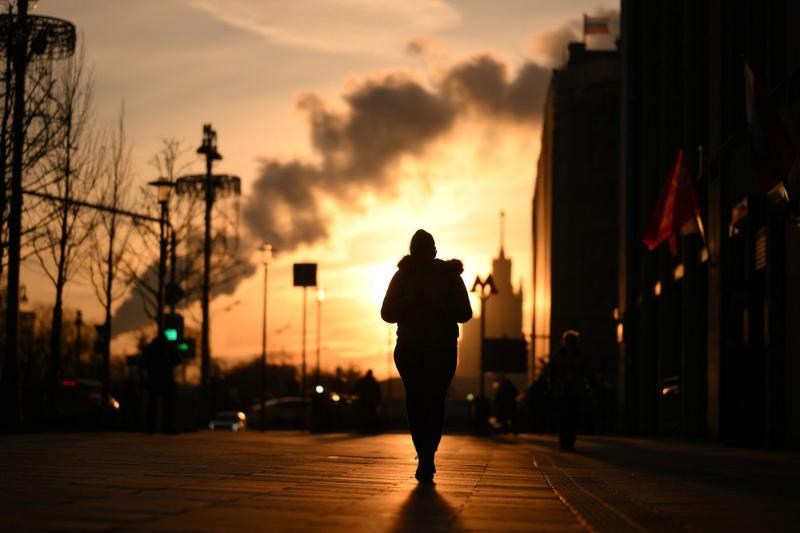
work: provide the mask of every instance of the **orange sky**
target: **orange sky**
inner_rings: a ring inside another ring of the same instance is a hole
[[[437,76],[465,58],[488,53],[508,66],[510,78],[525,61],[554,62],[546,44],[574,26],[581,13],[618,7],[617,2],[513,0],[503,2],[424,0],[389,2],[346,0],[296,0],[290,3],[249,0],[173,0],[117,2],[98,0],[40,0],[36,13],[59,16],[74,22],[85,42],[87,58],[94,67],[97,123],[107,127],[124,99],[139,183],[156,178],[147,162],[165,137],[177,137],[193,147],[200,141],[202,123],[211,121],[219,133],[219,148],[224,158],[217,171],[241,175],[245,197],[258,174],[260,158],[314,160],[307,117],[296,110],[297,94],[312,92],[333,110],[345,110],[341,96],[363,80],[400,71],[434,90]],[[269,352],[284,352],[297,362],[300,348],[301,290],[291,287],[291,264],[297,261],[319,262],[319,279],[327,294],[323,307],[322,360],[325,367],[353,364],[385,376],[388,327],[377,314],[384,290],[415,229],[423,227],[434,234],[442,258],[459,257],[465,262],[464,280],[470,283],[476,274],[488,272],[498,248],[500,210],[507,214],[506,252],[514,261],[514,278],[522,281],[526,297],[524,326],[530,328],[530,212],[540,131],[538,123],[500,121],[487,114],[459,116],[455,126],[419,151],[393,160],[386,171],[394,187],[363,191],[354,206],[324,198],[320,209],[330,221],[327,240],[275,257],[270,268]],[[261,270],[258,275],[243,281],[234,294],[212,301],[212,355],[232,359],[260,353],[261,319]],[[66,306],[81,309],[87,321],[100,321],[101,313],[87,280],[78,279],[66,289]],[[33,264],[25,264],[22,278],[33,300],[50,301],[52,292]],[[316,345],[316,301],[309,295],[309,353],[312,359]],[[407,44],[414,39],[428,43],[422,57],[407,54]],[[124,340],[115,344],[118,354],[130,349]]]

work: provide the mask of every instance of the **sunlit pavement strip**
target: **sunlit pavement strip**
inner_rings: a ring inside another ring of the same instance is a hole
[[[615,439],[584,439],[579,454],[558,454],[552,438],[530,437],[481,439],[468,436],[445,436],[437,462],[437,482],[434,486],[417,485],[413,449],[407,435],[306,435],[288,432],[235,434],[203,432],[172,437],[131,434],[57,434],[2,437],[0,529],[12,531],[578,531],[672,531],[684,529],[728,531],[761,530],[791,530],[800,517],[791,501],[798,502],[797,456],[735,451],[721,453],[717,448]],[[770,482],[769,490],[757,486]]]

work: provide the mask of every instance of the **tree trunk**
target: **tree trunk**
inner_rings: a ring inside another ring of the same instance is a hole
[[[105,300],[104,304],[105,316],[103,345],[102,378],[104,407],[108,405],[108,401],[110,390],[110,351],[112,324],[112,315],[111,310],[113,297],[114,259],[114,247],[116,228],[116,215],[112,214],[109,231],[109,239],[107,261],[107,275],[105,291]],[[116,190],[114,196],[114,205],[116,205]]]
[[[53,318],[51,328],[51,358],[50,362],[51,372],[50,380],[51,390],[51,413],[55,413],[55,403],[58,390],[58,382],[61,358],[62,325],[63,309],[63,291],[66,280],[67,247],[69,238],[69,200],[71,196],[71,151],[72,147],[71,138],[71,117],[68,117],[65,139],[64,196],[66,200],[62,205],[60,233],[58,248],[56,285],[55,283],[56,295],[53,311]]]

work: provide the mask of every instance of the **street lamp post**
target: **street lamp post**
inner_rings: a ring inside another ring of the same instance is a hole
[[[473,417],[474,431],[478,434],[483,434],[488,431],[489,403],[485,396],[484,375],[484,364],[485,332],[486,302],[493,294],[497,294],[497,290],[493,279],[490,273],[484,280],[477,276],[471,290],[478,294],[481,302],[480,331],[480,353],[479,370],[480,374],[479,381],[479,394],[474,403]]]
[[[268,270],[269,262],[272,256],[273,249],[270,244],[264,244],[261,249],[262,257],[262,262],[264,267],[263,290],[262,323],[262,341],[261,364],[261,379],[260,402],[260,423],[261,431],[264,431],[266,427],[266,415],[265,411],[266,391],[266,376],[267,354],[267,324],[268,280]]]
[[[241,192],[241,180],[237,176],[212,174],[213,162],[223,159],[217,149],[217,133],[210,124],[204,124],[202,144],[196,152],[205,157],[205,173],[178,177],[176,181],[176,193],[180,195],[193,195],[203,198],[204,204],[203,277],[201,303],[202,316],[201,331],[201,386],[202,394],[201,425],[204,425],[210,415],[211,401],[209,388],[210,376],[210,312],[209,308],[211,284],[210,274],[211,270],[212,236],[212,219],[213,207],[217,200],[226,196],[239,196]]]
[[[209,309],[210,295],[210,271],[212,210],[215,197],[212,169],[213,162],[222,159],[217,149],[217,135],[211,124],[204,124],[203,129],[203,136],[202,145],[198,148],[197,153],[205,156],[206,162],[206,170],[204,192],[205,199],[203,273],[202,298],[202,321],[201,344],[202,355],[201,366],[201,383],[205,401],[209,403],[208,391],[210,364]],[[208,404],[204,407],[210,408]]]
[[[485,338],[485,315],[486,317],[485,307],[486,301],[493,295],[498,293],[492,275],[490,274],[483,280],[477,275],[471,290],[479,295],[481,303],[480,332],[480,361],[479,365],[480,379],[479,391],[482,398],[485,397],[484,376],[484,367],[483,363]]]
[[[169,202],[172,188],[174,184],[169,178],[161,177],[156,180],[149,182],[149,185],[155,187],[157,192],[157,200],[161,207],[159,223],[160,239],[160,246],[158,280],[157,309],[157,321],[159,333],[164,326],[165,279],[166,275],[167,251],[167,229],[169,217]]]
[[[322,303],[325,298],[325,288],[319,288],[317,295],[317,336],[316,359],[315,381],[315,385],[320,385],[320,363],[321,341],[321,321]]]

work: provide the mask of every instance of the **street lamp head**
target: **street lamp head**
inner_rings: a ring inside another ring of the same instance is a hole
[[[261,254],[262,264],[268,265],[273,255],[273,248],[271,244],[266,243],[261,246],[260,250]]]
[[[484,280],[477,276],[471,288],[471,292],[477,293],[481,299],[485,299],[490,296],[498,293],[494,280],[490,273]]]
[[[159,177],[158,179],[148,183],[148,185],[156,187],[157,193],[157,200],[159,204],[168,204],[171,195],[171,191],[175,184],[168,177]]]
[[[197,153],[209,157],[213,160],[221,160],[222,157],[217,150],[217,132],[213,128],[211,124],[204,124],[203,129],[203,138],[201,146],[197,149]]]

